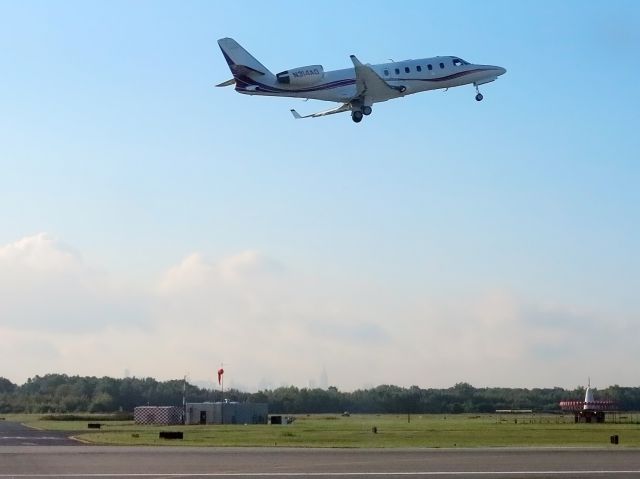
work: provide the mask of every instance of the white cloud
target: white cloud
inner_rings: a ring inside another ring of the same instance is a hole
[[[465,380],[476,385],[533,386],[574,385],[583,382],[583,375],[600,376],[605,384],[638,382],[628,370],[617,366],[640,360],[632,333],[634,320],[613,321],[593,312],[579,310],[573,305],[537,305],[506,291],[481,291],[450,298],[426,293],[419,297],[399,291],[396,284],[377,286],[335,278],[327,280],[283,264],[258,251],[249,250],[213,261],[198,253],[188,255],[145,290],[130,288],[124,278],[113,279],[86,266],[81,256],[43,233],[0,247],[0,361],[13,364],[11,380],[21,381],[31,375],[57,371],[75,374],[121,375],[125,369],[160,378],[180,377],[187,372],[197,380],[212,380],[221,361],[225,362],[227,384],[255,388],[260,385],[305,384],[325,365],[330,383],[348,389],[370,384],[390,383],[439,387]]]
[[[41,233],[21,239],[13,243],[0,247],[0,264],[5,275],[9,272],[16,274],[25,274],[29,272],[50,273],[78,271],[83,268],[81,259],[77,253],[67,246],[58,242],[46,233]]]
[[[125,289],[125,284],[115,285],[108,276],[85,265],[80,254],[46,234],[42,233],[21,239],[0,248],[0,326],[10,325],[16,329],[25,330],[48,330],[52,331],[91,330],[100,329],[112,324],[141,323],[145,317],[140,299]]]

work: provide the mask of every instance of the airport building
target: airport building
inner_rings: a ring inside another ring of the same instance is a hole
[[[186,424],[267,424],[268,420],[268,405],[264,403],[214,402],[207,402],[203,403],[186,403]]]

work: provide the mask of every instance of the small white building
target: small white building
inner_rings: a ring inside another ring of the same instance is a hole
[[[214,402],[207,402],[203,403],[186,403],[186,424],[267,424],[268,418],[268,405],[264,403]]]

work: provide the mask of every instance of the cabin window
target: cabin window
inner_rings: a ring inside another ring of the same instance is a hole
[[[405,73],[410,73],[410,69],[409,67],[405,67]]]
[[[444,69],[444,63],[440,63],[439,65],[441,69]]]
[[[398,75],[400,74],[400,72],[399,68],[396,68],[395,70],[395,74]]]
[[[464,65],[463,64],[462,60],[456,58],[454,59],[453,60],[453,65],[457,67],[460,66]]]
[[[387,69],[384,70],[384,75],[387,76],[389,76],[389,70]]]
[[[419,65],[417,65],[416,68],[417,71],[420,72],[422,71],[422,67]]]
[[[433,68],[431,64],[428,64],[427,67],[430,72]]]

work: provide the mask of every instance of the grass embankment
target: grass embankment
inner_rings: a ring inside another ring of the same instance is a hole
[[[233,446],[351,447],[426,447],[430,448],[449,447],[551,446],[607,446],[611,435],[620,435],[620,446],[640,446],[640,426],[636,424],[573,424],[573,417],[546,415],[525,416],[467,415],[414,415],[408,423],[406,415],[355,415],[348,417],[333,415],[302,415],[291,425],[223,425],[193,426],[141,426],[129,421],[114,421],[102,422],[100,431],[88,432],[86,422],[70,421],[44,421],[38,416],[20,416],[23,423],[43,429],[65,431],[83,440],[101,444],[148,445]],[[184,440],[167,440],[157,438],[160,430],[184,432]],[[372,432],[373,427],[377,427],[377,433]]]

